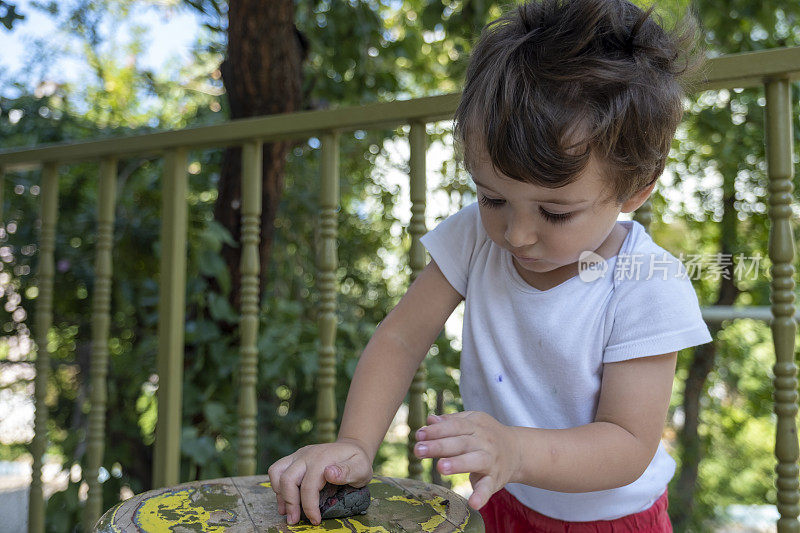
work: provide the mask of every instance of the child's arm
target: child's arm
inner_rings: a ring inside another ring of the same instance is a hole
[[[463,298],[448,282],[432,259],[396,306],[379,325],[366,347],[360,358],[351,383],[337,440],[349,439],[361,442],[372,461],[406,393],[416,372],[448,318]]]
[[[448,458],[437,463],[442,474],[469,472],[475,490],[468,503],[477,510],[485,504],[491,495],[510,482],[521,483],[548,490],[563,492],[585,492],[611,489],[631,483],[640,477],[651,461],[659,444],[669,404],[677,356],[677,351],[667,354],[605,364],[597,413],[593,423],[566,429],[546,429],[504,426],[486,413],[467,412],[448,415],[420,430],[425,436],[417,438],[428,446],[428,452],[418,456]],[[512,457],[503,457],[508,452]]]
[[[453,310],[463,298],[449,283],[433,260],[419,275],[400,301],[379,325],[361,355],[350,385],[337,442],[304,447],[270,466],[269,473],[272,488],[276,493],[280,514],[287,514],[287,523],[292,524],[299,520],[301,506],[307,517],[315,524],[320,523],[319,492],[326,482],[363,486],[371,478],[371,464],[394,416],[408,389],[416,371]]]
[[[672,353],[605,364],[598,407],[594,422],[583,426],[558,430],[539,430],[528,428],[514,428],[517,438],[533,452],[524,455],[519,482],[559,492],[583,492],[603,490],[620,487],[633,482],[641,476],[653,458],[660,441],[669,405],[677,357],[677,351]]]

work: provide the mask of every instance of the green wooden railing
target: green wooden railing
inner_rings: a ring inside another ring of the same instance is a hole
[[[161,241],[158,364],[158,413],[153,470],[155,487],[177,484],[179,473],[186,263],[185,249],[187,225],[187,150],[197,148],[242,145],[241,352],[237,475],[255,475],[256,374],[261,175],[261,147],[264,142],[318,136],[321,140],[319,287],[321,300],[317,414],[318,441],[327,442],[335,440],[334,345],[336,322],[336,211],[339,204],[338,141],[341,131],[410,124],[411,236],[410,262],[413,279],[425,265],[425,253],[418,239],[425,233],[426,123],[451,119],[461,94],[452,94],[333,110],[296,113],[233,121],[218,125],[90,142],[63,144],[0,152],[0,173],[41,167],[41,233],[39,245],[38,295],[34,331],[37,346],[35,388],[35,435],[31,448],[33,455],[33,480],[30,493],[29,532],[44,532],[44,502],[41,477],[42,460],[46,447],[47,408],[44,400],[49,366],[47,336],[52,320],[55,233],[58,210],[58,167],[85,160],[100,161],[98,233],[92,313],[91,408],[85,477],[89,487],[84,523],[91,524],[102,514],[99,469],[103,459],[110,297],[112,278],[111,254],[117,160],[143,153],[165,155]],[[766,98],[766,139],[771,229],[768,254],[772,262],[771,308],[704,307],[704,318],[710,322],[746,317],[771,321],[776,359],[774,370],[776,432],[778,532],[800,532],[797,427],[798,400],[795,356],[794,239],[791,218],[793,164],[791,82],[800,78],[800,47],[795,47],[718,57],[709,60],[706,78],[699,90],[764,86]],[[409,411],[409,477],[421,478],[421,462],[413,453],[413,434],[426,420],[424,363],[413,378]],[[648,227],[653,215],[648,201],[636,212],[636,219]]]

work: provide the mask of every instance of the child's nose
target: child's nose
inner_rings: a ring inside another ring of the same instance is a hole
[[[529,217],[512,215],[510,219],[507,223],[504,237],[510,246],[516,249],[522,249],[529,247],[537,242],[538,238],[534,222]]]

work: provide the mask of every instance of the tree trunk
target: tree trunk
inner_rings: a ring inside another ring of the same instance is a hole
[[[714,366],[716,353],[716,343],[712,342],[697,347],[694,351],[684,390],[683,407],[685,418],[683,426],[678,433],[679,448],[681,453],[681,466],[674,493],[670,493],[671,504],[670,508],[673,525],[676,531],[685,531],[693,514],[699,463],[704,455],[698,433],[700,410],[700,400],[705,391],[707,378]],[[732,179],[726,181],[723,199],[723,214],[720,241],[720,254],[733,254],[736,246],[738,221],[734,205],[735,195]],[[733,305],[740,291],[735,284],[732,265],[725,265],[715,305]],[[708,327],[713,339],[721,329],[721,324],[714,324]]]
[[[222,77],[230,107],[231,118],[234,119],[299,111],[302,105],[302,66],[307,50],[307,42],[294,26],[294,0],[232,0],[229,4],[229,17],[227,55],[221,66]],[[263,144],[263,183],[260,251],[261,271],[259,287],[269,262],[274,228],[274,220],[282,191],[286,154],[296,141],[282,141]],[[236,242],[240,242],[241,168],[241,148],[235,147],[225,151],[218,188],[218,196],[214,213],[215,219],[228,229]],[[236,310],[239,306],[240,275],[239,270],[241,248],[223,245],[222,254],[231,276],[231,302]]]

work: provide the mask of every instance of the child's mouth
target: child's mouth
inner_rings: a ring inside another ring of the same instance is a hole
[[[528,263],[533,263],[538,261],[541,259],[533,258],[529,258],[513,254],[515,258],[521,262]]]

